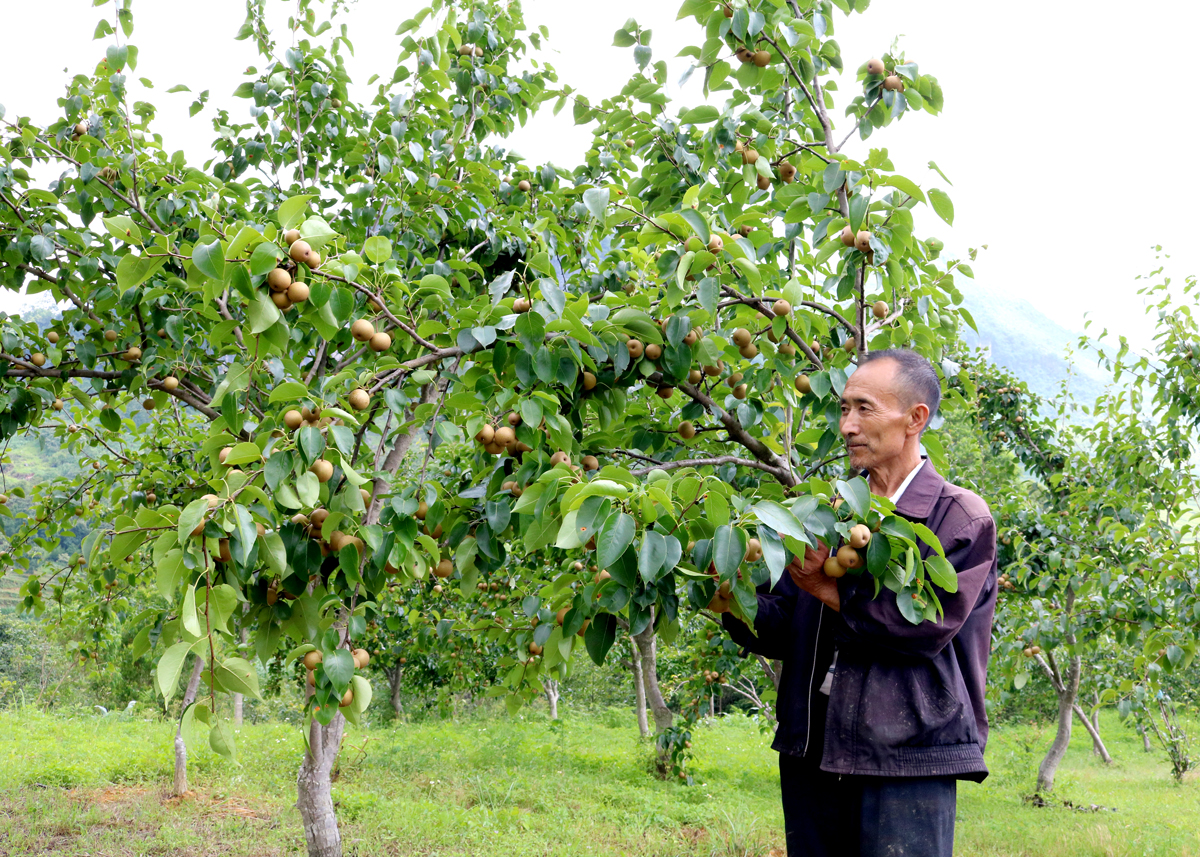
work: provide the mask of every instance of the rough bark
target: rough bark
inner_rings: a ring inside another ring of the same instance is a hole
[[[315,720],[311,723],[309,735],[309,748],[299,769],[297,780],[297,807],[302,817],[309,857],[342,857],[341,840],[331,794],[331,774],[344,729],[344,717],[338,712],[328,726],[322,726]]]
[[[559,682],[554,679],[546,679],[544,683],[544,691],[548,704],[550,720],[558,720]]]
[[[173,795],[177,797],[183,796],[188,790],[187,767],[187,749],[181,732],[182,720],[182,713],[195,700],[204,666],[204,660],[198,656],[195,659],[192,673],[184,695],[181,711],[181,721],[174,739],[175,766],[174,770]]]
[[[398,718],[403,714],[403,706],[401,700],[402,677],[403,669],[401,665],[397,664],[385,672],[387,676],[391,693],[390,699],[394,715]]]
[[[637,721],[641,738],[647,738],[649,734],[646,695],[642,671],[641,661],[636,642],[631,637],[631,643],[633,650],[633,655],[631,659],[631,665],[634,681]]]
[[[655,723],[656,733],[660,733],[670,728],[673,722],[673,714],[667,706],[661,692],[658,681],[656,663],[656,637],[652,620],[647,628],[634,637],[639,653],[646,699]]]
[[[1152,752],[1152,745],[1147,731],[1143,725],[1139,724],[1136,729],[1141,735],[1143,743],[1144,752]]]
[[[1039,767],[1037,783],[1037,788],[1039,792],[1052,790],[1056,771],[1069,745],[1072,721],[1075,711],[1081,671],[1081,657],[1077,655],[1070,658],[1065,676],[1060,675],[1052,655],[1047,653],[1046,663],[1058,697],[1059,708],[1055,738],[1046,756]]]

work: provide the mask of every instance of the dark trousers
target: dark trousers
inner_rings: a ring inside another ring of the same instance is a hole
[[[841,776],[820,770],[816,759],[779,754],[787,854],[793,857],[952,857],[956,799],[956,780],[952,778],[896,778]]]

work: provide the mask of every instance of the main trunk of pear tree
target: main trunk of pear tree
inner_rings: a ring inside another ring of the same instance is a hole
[[[672,726],[673,714],[666,704],[661,692],[657,676],[656,657],[656,637],[652,620],[645,630],[634,636],[640,658],[644,689],[647,702],[654,719],[656,735],[660,735]],[[660,774],[666,774],[669,764],[669,753],[659,748],[657,755],[657,764]]]
[[[554,679],[546,679],[544,683],[544,690],[548,705],[550,720],[558,720],[558,704],[560,695],[559,682]]]
[[[395,717],[398,718],[403,714],[403,705],[401,699],[402,677],[402,666],[397,664],[390,670],[386,671],[389,683],[391,694],[391,704]]]
[[[181,729],[182,721],[174,739],[174,749],[175,759],[173,789],[173,796],[180,797],[185,795],[188,790],[187,767],[187,751]],[[204,665],[203,659],[198,656],[195,659],[192,673],[184,695],[181,711],[185,710],[195,699],[198,689]]]
[[[649,736],[646,693],[642,670],[640,654],[636,642],[631,639],[633,652],[631,660],[631,670],[633,675],[636,705],[636,714],[640,735],[643,739]]]
[[[327,726],[322,726],[315,720],[311,723],[309,735],[309,748],[299,769],[297,780],[297,806],[302,818],[309,857],[342,857],[341,840],[331,794],[331,774],[343,733],[345,720],[339,712]]]

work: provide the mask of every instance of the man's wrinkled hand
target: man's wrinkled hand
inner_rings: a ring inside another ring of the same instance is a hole
[[[835,610],[840,610],[840,597],[836,580],[827,576],[824,572],[824,564],[830,555],[830,548],[819,541],[817,548],[806,548],[803,559],[795,557],[789,565],[788,570],[793,582],[801,589],[809,593]]]

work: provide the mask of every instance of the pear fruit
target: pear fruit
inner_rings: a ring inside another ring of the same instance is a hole
[[[872,58],[867,63],[866,69],[868,74],[875,75],[882,75],[885,71],[885,67],[882,61],[876,58]]]
[[[386,332],[382,331],[378,331],[368,340],[371,350],[378,353],[386,351],[392,346],[392,337]]]
[[[881,300],[874,302],[872,309],[873,315],[878,319],[882,319],[887,316],[889,309],[887,302]]]
[[[696,432],[694,425],[689,421],[681,421],[678,426],[678,433],[681,438],[685,440],[690,440],[695,436]]]
[[[359,319],[352,324],[351,329],[352,338],[359,342],[369,342],[376,332],[371,322],[365,319]]]
[[[289,255],[292,260],[298,263],[307,261],[311,253],[313,252],[311,246],[305,241],[301,240],[297,240],[291,244],[289,251]]]
[[[275,268],[269,272],[266,279],[269,289],[273,292],[285,292],[292,283],[292,278],[288,271],[282,268]]]

